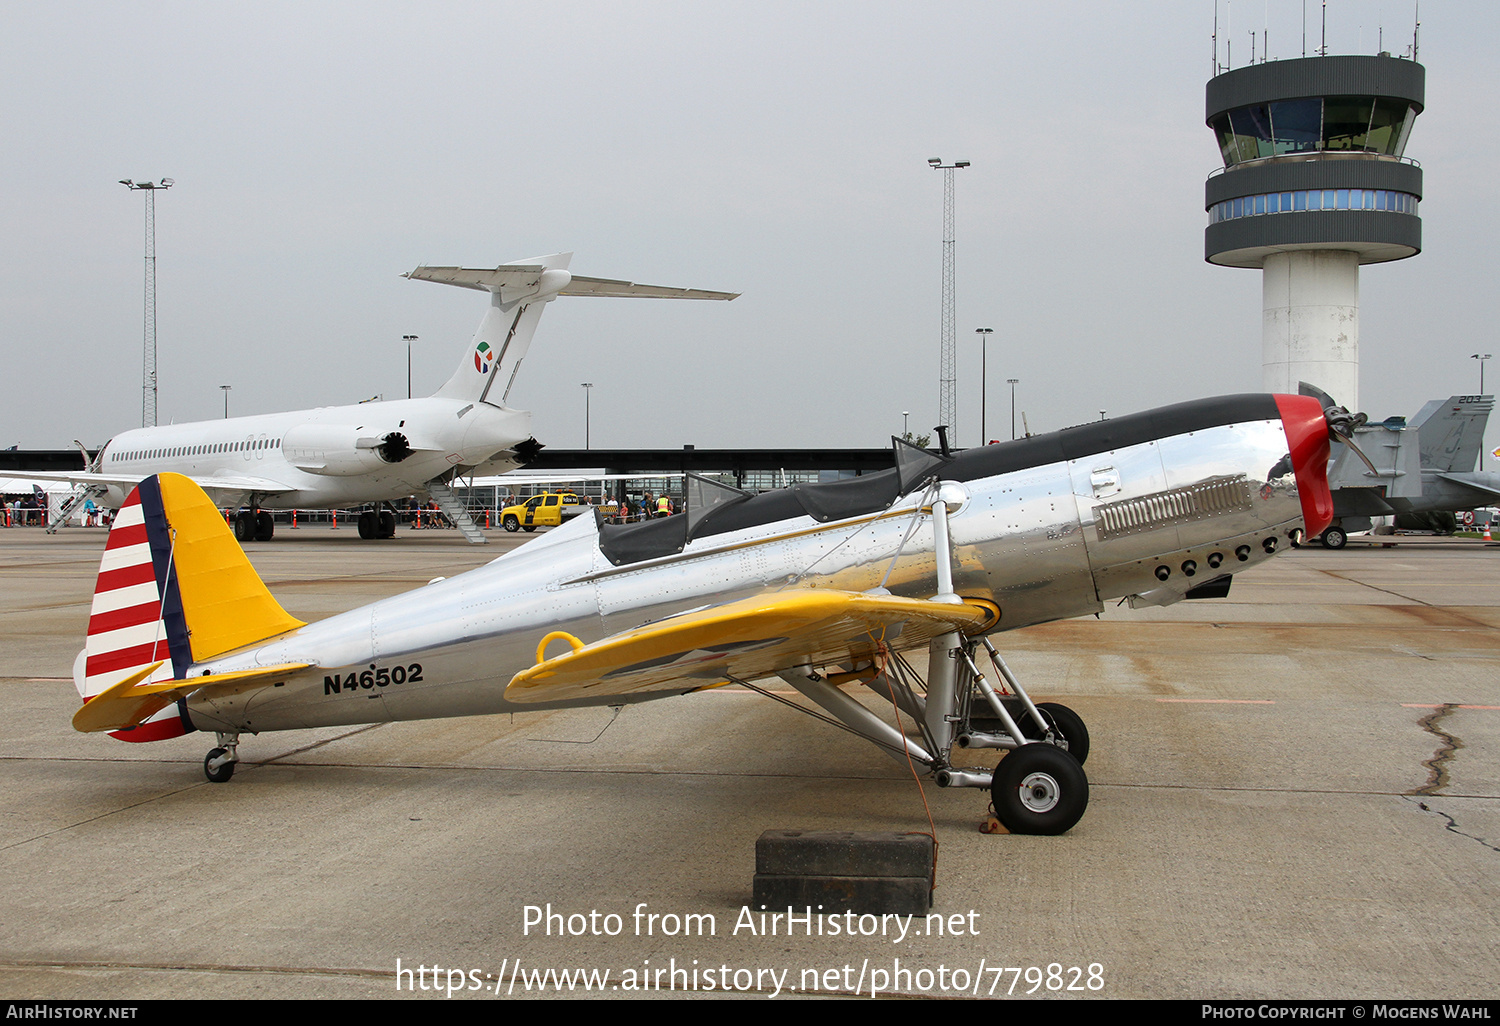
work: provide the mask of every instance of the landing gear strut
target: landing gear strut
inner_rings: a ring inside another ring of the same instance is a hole
[[[871,741],[902,763],[925,768],[941,786],[991,789],[996,818],[1013,834],[1061,834],[1076,824],[1087,808],[1088,784],[1082,765],[1088,754],[1089,738],[1082,718],[1063,705],[1034,703],[989,640],[968,638],[953,630],[931,638],[926,681],[901,654],[881,647],[875,661],[826,676],[808,664],[781,671],[779,676],[829,715],[786,700],[747,681],[736,682]],[[933,602],[948,605],[965,602],[953,588],[953,554],[947,526],[950,505],[960,511],[968,497],[960,482],[941,482],[930,491],[938,590]],[[860,680],[894,707],[896,728],[836,686]],[[951,759],[954,747],[1004,749],[1007,753],[996,768],[953,766]],[[973,656],[982,642],[1002,679],[1003,696],[988,682]]]

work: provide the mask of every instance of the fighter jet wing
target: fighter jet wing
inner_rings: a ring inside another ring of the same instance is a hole
[[[795,666],[873,660],[884,642],[907,648],[949,631],[976,632],[992,626],[998,617],[998,608],[980,599],[954,604],[892,596],[813,589],[801,589],[751,598],[680,615],[620,633],[589,645],[559,631],[547,636],[538,648],[538,664],[514,676],[505,693],[507,701],[526,703],[661,690],[691,690],[725,684],[730,678],[753,680]],[[547,660],[544,655],[549,641],[565,640],[574,650]]]
[[[1440,479],[1493,496],[1500,496],[1500,478],[1493,474],[1444,472],[1437,475]]]

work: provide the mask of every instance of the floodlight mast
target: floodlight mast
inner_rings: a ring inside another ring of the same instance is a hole
[[[949,425],[952,433],[950,444],[957,445],[957,424],[955,258],[954,169],[971,166],[969,161],[957,161],[945,165],[940,157],[928,158],[929,166],[944,173],[944,213],[942,267],[942,306],[940,352],[940,386],[939,423]]]
[[[154,196],[156,191],[168,189],[175,184],[174,179],[164,178],[158,183],[149,182],[137,183],[130,179],[120,180],[129,190],[145,192],[145,259],[142,426],[157,426],[157,392],[158,388],[156,346],[156,261],[154,231]]]

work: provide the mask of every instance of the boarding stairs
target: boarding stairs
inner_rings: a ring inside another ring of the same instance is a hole
[[[448,484],[435,480],[427,483],[426,488],[431,497],[471,544],[486,544],[488,540]]]
[[[104,497],[105,489],[90,484],[76,491],[66,500],[60,506],[55,516],[49,518],[46,533],[55,534],[60,527],[67,523],[72,514],[86,501],[90,498],[98,499]]]

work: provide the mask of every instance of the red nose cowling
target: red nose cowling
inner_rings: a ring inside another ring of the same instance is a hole
[[[1330,448],[1328,425],[1319,401],[1307,396],[1275,395],[1288,443],[1304,519],[1306,535],[1310,538],[1318,537],[1333,520],[1333,502],[1327,477]]]

